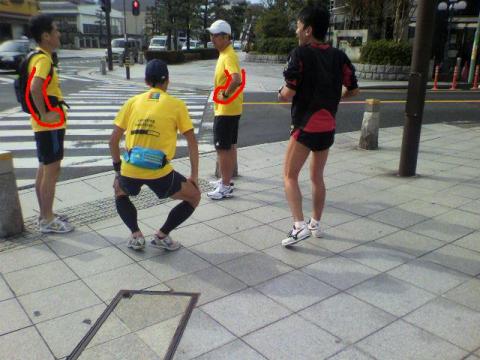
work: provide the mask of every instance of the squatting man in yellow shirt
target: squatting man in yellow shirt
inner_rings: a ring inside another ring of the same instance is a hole
[[[193,126],[184,102],[168,94],[169,77],[167,65],[162,60],[154,59],[147,64],[145,72],[145,82],[152,88],[148,91],[130,98],[121,108],[114,121],[114,128],[110,141],[110,148],[114,168],[117,174],[113,184],[117,211],[132,234],[126,246],[140,251],[145,245],[145,239],[138,226],[136,208],[128,197],[138,195],[143,185],[147,185],[160,199],[168,197],[183,201],[171,210],[164,224],[156,233],[150,245],[172,251],[177,249],[181,246],[169,236],[170,232],[192,215],[200,200],[200,192],[198,188],[198,165],[199,159],[197,142],[195,138]],[[188,179],[174,170],[170,162],[175,156],[178,130],[187,139],[192,174]],[[124,133],[126,151],[121,158],[119,144]]]
[[[238,87],[242,84],[241,73],[238,57],[233,48],[231,41],[231,27],[225,20],[217,20],[208,29],[213,44],[220,54],[216,65],[214,82],[215,88],[224,87],[227,83],[227,79],[226,70],[231,78],[231,82],[229,86],[218,94],[218,100],[225,102],[229,102],[227,104],[215,103],[214,108],[215,117],[213,130],[214,136],[214,144],[217,151],[218,161],[221,178],[217,181],[211,183],[217,187],[214,190],[206,194],[211,199],[218,200],[232,196],[233,188],[232,178],[237,158],[236,154],[239,122],[242,113],[243,99],[243,92],[230,102],[227,100],[234,95]]]
[[[53,214],[53,206],[56,184],[60,171],[61,163],[64,153],[65,122],[60,125],[60,116],[58,112],[51,111],[47,108],[42,89],[46,80],[51,76],[47,86],[46,91],[52,106],[60,106],[66,118],[66,113],[63,105],[63,99],[58,76],[52,57],[55,50],[60,47],[60,33],[51,16],[43,14],[33,17],[30,21],[30,33],[38,45],[36,53],[29,58],[27,70],[29,77],[35,67],[35,73],[31,84],[30,93],[36,115],[31,117],[31,124],[35,137],[39,166],[36,177],[35,188],[40,210],[38,221],[39,230],[44,233],[64,233],[72,231],[74,227],[68,222],[65,216]],[[51,127],[45,126],[45,124],[58,124],[61,126]]]

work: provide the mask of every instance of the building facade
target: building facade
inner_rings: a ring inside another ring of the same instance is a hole
[[[0,43],[6,40],[13,39],[17,39],[28,33],[28,22],[30,18],[38,13],[38,0],[0,0]]]

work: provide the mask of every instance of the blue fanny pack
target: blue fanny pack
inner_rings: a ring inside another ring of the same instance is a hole
[[[139,147],[135,147],[126,152],[123,155],[123,159],[128,163],[135,166],[148,169],[162,169],[168,162],[167,158],[164,152],[160,150],[155,150]]]

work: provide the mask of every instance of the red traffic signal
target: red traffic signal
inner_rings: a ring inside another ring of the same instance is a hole
[[[138,16],[140,13],[140,4],[138,0],[133,0],[132,3],[132,15],[134,16]]]

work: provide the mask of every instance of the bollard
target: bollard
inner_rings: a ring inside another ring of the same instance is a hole
[[[440,67],[438,64],[435,68],[434,84],[432,90],[438,90],[438,82]]]
[[[452,84],[449,90],[457,90],[457,84],[458,70],[458,66],[456,65],[454,69],[454,73],[453,77]]]
[[[126,78],[128,80],[130,80],[130,66],[128,62],[126,64],[125,62]]]
[[[378,136],[379,130],[380,112],[380,105],[381,103],[379,99],[367,99],[365,102],[366,105],[362,123],[360,140],[359,141],[359,148],[367,150],[374,150],[378,149]]]
[[[478,81],[479,81],[480,65],[477,65],[475,69],[475,72],[473,86],[471,89],[474,90],[478,90],[479,86]]]
[[[106,75],[106,60],[104,59],[102,59],[100,63],[100,70],[102,75]]]
[[[129,64],[133,66],[135,64],[134,57],[132,53],[130,53],[129,58]]]
[[[144,64],[144,56],[143,51],[140,51],[138,57],[138,63],[140,64]]]
[[[0,151],[0,187],[2,190],[0,193],[0,238],[21,234],[24,230],[24,226],[23,219],[17,188],[13,165],[13,158],[11,152],[5,151]]]

